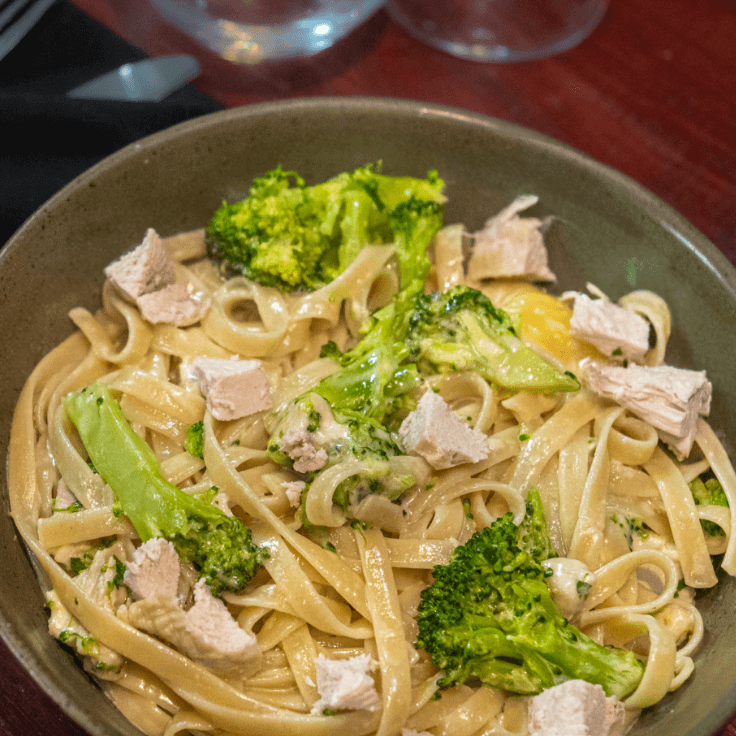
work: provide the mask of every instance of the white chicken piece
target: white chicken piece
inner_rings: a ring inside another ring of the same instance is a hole
[[[284,481],[282,484],[291,507],[295,508],[298,507],[301,501],[301,496],[306,486],[306,482],[297,480],[298,481]]]
[[[369,674],[376,666],[370,655],[366,654],[342,660],[331,659],[319,654],[315,661],[316,665],[317,687],[320,698],[312,708],[312,714],[321,714],[325,709],[346,710],[363,710],[374,711],[378,709],[380,702],[379,695],[375,688],[373,677]]]
[[[124,583],[130,587],[134,597],[138,599],[161,595],[172,601],[176,602],[177,598],[181,566],[180,559],[172,543],[162,538],[153,538],[148,540],[135,550],[133,558],[128,564],[123,579]]]
[[[461,464],[478,462],[488,457],[489,451],[485,435],[478,430],[470,427],[455,414],[441,396],[429,390],[420,399],[416,409],[405,418],[399,429],[399,435],[407,452],[421,456],[435,469],[445,469]]]
[[[149,228],[141,244],[107,266],[104,271],[108,279],[123,296],[137,305],[145,319],[152,323],[171,323],[181,326],[191,325],[200,320],[209,309],[210,300],[188,283],[177,282],[177,264],[169,255],[160,237],[153,228]]]
[[[623,732],[623,706],[612,697],[607,697],[601,685],[594,685],[582,680],[570,680],[559,685],[547,689],[529,701],[529,722],[530,736],[620,736]]]
[[[305,428],[299,427],[297,428],[289,428],[277,441],[278,448],[286,453],[294,461],[293,467],[296,472],[305,473],[320,470],[326,463],[328,458],[325,448],[316,448],[312,441],[312,434]]]
[[[148,294],[172,284],[176,282],[175,263],[168,254],[160,237],[153,228],[148,228],[143,241],[135,248],[107,266],[104,271],[111,283],[124,295],[134,302],[142,295]]]
[[[223,421],[227,421],[251,415],[271,408],[272,403],[268,378],[259,360],[247,360],[197,357],[192,363],[192,367],[197,377],[199,387],[214,418]]]
[[[475,240],[468,263],[467,271],[468,279],[474,281],[496,278],[516,278],[528,281],[538,281],[555,282],[557,277],[548,267],[548,256],[541,229],[544,223],[539,219],[530,217],[522,218],[518,213],[538,203],[538,197],[531,195],[518,196],[509,206],[487,221],[483,229],[475,233]]]
[[[156,596],[133,603],[128,610],[128,621],[135,627],[148,632],[169,642],[191,659],[219,675],[246,678],[259,670],[261,662],[261,653],[255,635],[241,628],[233,618],[223,601],[212,596],[205,579],[201,578],[194,587],[194,605],[186,612],[165,596]]]
[[[573,312],[570,322],[570,333],[596,347],[606,356],[618,355],[633,362],[640,363],[649,349],[649,323],[640,315],[603,298],[592,299],[585,294],[573,293]]]
[[[707,416],[710,411],[712,387],[704,372],[677,368],[670,366],[648,366],[630,365],[626,368],[615,366],[603,366],[589,359],[581,362],[589,387],[599,395],[614,400],[659,430],[661,439],[667,443],[680,460],[689,455],[694,441],[699,415]]]
[[[141,295],[135,300],[145,320],[153,324],[166,323],[171,323],[181,326],[185,326],[193,324],[202,318],[210,306],[210,301],[200,293],[191,292],[187,285],[180,282],[175,282],[155,291]]]

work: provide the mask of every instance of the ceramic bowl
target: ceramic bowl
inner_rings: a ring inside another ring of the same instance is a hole
[[[614,299],[635,288],[653,289],[671,306],[674,327],[667,358],[670,364],[706,370],[714,388],[711,422],[732,454],[736,444],[736,340],[728,339],[736,319],[736,272],[712,244],[668,206],[628,178],[553,140],[501,121],[455,109],[407,101],[357,98],[311,99],[246,106],[192,120],[132,144],[87,171],[47,202],[15,235],[0,255],[0,321],[3,331],[3,364],[0,380],[1,452],[5,457],[12,411],[25,379],[42,356],[73,330],[66,313],[74,306],[97,307],[106,264],[139,242],[148,226],[165,235],[204,226],[220,203],[245,197],[253,177],[280,164],[301,174],[309,184],[380,159],[386,173],[422,176],[436,168],[447,184],[446,223],[461,222],[473,230],[519,193],[535,193],[541,198],[535,214],[556,216],[548,237],[551,264],[559,279],[556,289],[581,289],[590,280]],[[32,563],[17,538],[8,510],[6,479],[2,477],[0,523],[0,632],[40,685],[68,715],[94,736],[137,733],[83,673],[70,653],[48,636],[42,596]],[[699,597],[707,634],[697,657],[695,673],[683,687],[643,714],[633,733],[637,736],[706,736],[715,732],[736,708],[736,672],[732,659],[736,645],[736,581],[729,578]]]

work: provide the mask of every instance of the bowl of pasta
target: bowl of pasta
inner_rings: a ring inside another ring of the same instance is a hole
[[[672,209],[626,177],[534,132],[469,112],[408,101],[320,98],[254,105],[186,122],[119,151],[66,186],[17,232],[0,256],[6,364],[2,374],[3,450],[9,458],[3,489],[0,631],[39,684],[91,735],[176,733],[432,735],[589,733],[688,736],[713,734],[736,709],[736,680],[728,657],[736,645],[736,537],[731,536],[736,506],[736,388],[732,376],[736,347],[727,335],[736,318],[736,273],[720,252]]]

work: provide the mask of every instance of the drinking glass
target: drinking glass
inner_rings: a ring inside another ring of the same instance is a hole
[[[294,59],[312,55],[330,46],[356,28],[384,4],[384,0],[151,0],[152,4],[171,22],[221,57],[236,63],[253,64],[265,61]]]
[[[495,62],[508,62],[541,59],[571,48],[587,37],[604,16],[609,0],[389,0],[386,7],[391,17],[419,40],[456,56],[478,61]]]

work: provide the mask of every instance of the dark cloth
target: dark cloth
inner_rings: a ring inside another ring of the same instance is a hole
[[[142,52],[64,0],[57,0],[29,33],[0,63],[0,246],[5,243],[30,215],[50,197],[78,175],[108,155],[143,137],[188,119],[220,109],[219,105],[190,83],[160,103],[73,100],[64,95],[74,87],[125,63],[146,58]]]

